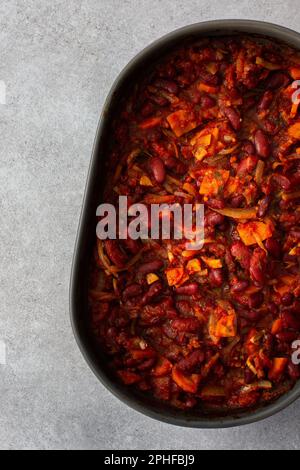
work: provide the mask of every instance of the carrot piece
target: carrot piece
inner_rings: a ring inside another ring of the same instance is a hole
[[[149,273],[147,276],[147,281],[148,285],[150,285],[159,280],[159,277],[154,273]]]
[[[201,91],[203,91],[210,94],[217,94],[220,88],[212,86],[206,84],[202,82],[200,84],[199,82],[198,89]]]
[[[273,227],[271,223],[268,223],[252,221],[247,223],[238,225],[237,230],[243,242],[246,246],[250,246],[258,243],[258,241],[262,242],[267,239],[272,237],[273,233]]]
[[[186,392],[191,393],[196,393],[201,379],[200,375],[196,374],[193,374],[190,376],[185,375],[176,365],[172,370],[172,378],[175,383],[183,390]]]
[[[230,174],[229,170],[216,169],[218,170],[208,170],[205,175],[201,184],[200,189],[200,195],[215,196],[223,189],[229,178]]]
[[[294,80],[296,80],[300,79],[300,68],[296,67],[292,67],[290,70],[290,74]]]
[[[149,177],[145,176],[142,176],[140,180],[140,185],[143,186],[149,187],[153,186],[153,185]]]
[[[269,372],[268,376],[269,380],[273,381],[277,381],[280,380],[283,374],[288,363],[288,359],[286,358],[276,358],[273,360],[273,364],[271,369]]]
[[[223,267],[222,261],[219,259],[214,259],[202,256],[201,258],[205,263],[208,266],[213,269],[219,269]]]
[[[187,270],[190,275],[201,271],[201,262],[197,259],[191,259],[187,264]]]
[[[172,369],[172,364],[169,360],[164,357],[160,357],[156,365],[152,371],[152,375],[156,377],[161,377],[167,375]]]
[[[275,335],[281,331],[283,327],[283,320],[278,318],[273,323],[271,331],[272,334]]]
[[[139,128],[143,130],[151,129],[152,128],[156,127],[161,124],[162,120],[162,117],[153,117],[146,120],[139,124]]]
[[[167,120],[170,126],[174,133],[177,137],[180,137],[185,134],[197,127],[197,124],[194,119],[190,112],[189,112],[185,110],[180,110],[170,114],[167,118]]]
[[[295,139],[300,140],[300,122],[298,122],[289,127],[288,132],[289,136],[294,138]]]
[[[235,311],[230,307],[228,315],[226,311],[221,312],[218,310],[212,313],[209,320],[209,333],[214,342],[217,343],[219,342],[219,338],[223,338],[234,337],[237,335],[237,319]]]
[[[178,268],[171,268],[167,270],[166,269],[166,274],[169,287],[170,286],[177,286],[180,282],[182,279],[184,275],[184,268],[180,267]]]

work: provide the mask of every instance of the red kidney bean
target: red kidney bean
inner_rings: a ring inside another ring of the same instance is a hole
[[[264,301],[264,294],[261,292],[256,292],[258,293],[254,293],[249,296],[249,307],[255,309],[260,308]]]
[[[286,310],[283,314],[283,317],[284,323],[288,329],[289,328],[296,330],[299,330],[300,328],[300,319],[297,319],[294,315],[287,311]]]
[[[239,280],[237,279],[233,281],[233,286],[232,284],[231,291],[234,293],[238,293],[242,292],[247,289],[248,285],[249,287],[249,282],[246,280]]]
[[[291,293],[287,293],[283,295],[281,301],[283,305],[288,307],[292,305],[294,301],[294,295]]]
[[[196,283],[191,283],[184,286],[179,287],[176,289],[176,293],[180,295],[194,295],[198,293],[199,291],[199,285]]]
[[[259,218],[264,218],[266,215],[268,211],[270,204],[272,200],[271,196],[267,195],[259,202],[258,208],[258,212],[257,214]]]
[[[250,384],[254,381],[256,377],[253,372],[249,369],[247,369],[249,368],[245,369],[245,373],[244,375],[245,379],[245,383],[249,385]]]
[[[275,180],[283,190],[288,191],[290,190],[292,185],[291,182],[286,176],[278,174],[274,174],[273,176],[273,180]]]
[[[159,106],[163,107],[169,104],[169,101],[164,97],[157,94],[157,95],[152,94],[151,96],[151,100],[156,104]]]
[[[158,281],[153,284],[150,287],[148,291],[143,297],[141,301],[141,306],[146,305],[151,301],[158,295],[162,292],[163,288],[162,283]]]
[[[179,90],[179,88],[177,84],[173,81],[171,80],[161,79],[157,79],[154,84],[156,87],[161,88],[167,91],[172,94],[177,94]]]
[[[300,240],[300,230],[298,230],[294,229],[290,231],[290,235],[297,240]]]
[[[138,365],[137,368],[140,371],[144,371],[153,367],[156,361],[156,358],[154,357],[152,358],[150,358],[142,363],[143,364]]]
[[[198,319],[194,317],[189,317],[191,318],[179,318],[171,321],[171,324],[172,328],[177,330],[181,332],[191,333],[196,332],[200,329],[200,323]]]
[[[194,351],[184,358],[180,360],[177,364],[177,366],[180,370],[185,371],[190,371],[203,363],[205,358],[205,354],[201,351],[199,350],[195,350],[197,351]]]
[[[272,315],[277,315],[279,311],[279,307],[273,302],[271,301],[268,306],[269,308],[270,313],[274,314]]]
[[[296,332],[288,331],[283,331],[276,334],[276,336],[277,340],[282,343],[291,343],[296,340],[298,335]]]
[[[234,197],[233,197],[230,202],[230,206],[233,208],[241,208],[245,202],[245,199],[243,195],[239,195]]]
[[[300,369],[299,365],[293,364],[293,363],[291,360],[288,365],[288,373],[291,379],[297,381],[300,377]]]
[[[225,108],[224,112],[226,117],[227,117],[230,122],[232,126],[236,131],[240,130],[242,123],[241,117],[240,114],[235,108],[229,107],[230,108]]]
[[[138,273],[143,274],[149,274],[153,272],[158,271],[164,266],[164,263],[160,260],[156,260],[140,265],[138,269]]]
[[[205,218],[205,224],[206,224],[210,227],[214,227],[223,223],[224,223],[225,219],[225,217],[220,214],[213,212],[209,213],[208,213]]]
[[[209,272],[209,279],[211,284],[215,287],[221,287],[223,283],[223,273],[222,269],[211,269]]]
[[[128,237],[126,240],[122,240],[122,243],[125,247],[130,253],[135,255],[140,251],[141,247],[139,242]]]
[[[246,141],[243,145],[243,150],[246,154],[250,155],[254,155],[256,154],[256,150],[254,144],[250,141]]]
[[[221,210],[225,208],[225,204],[224,200],[219,199],[209,198],[207,202],[207,205],[212,208],[215,209]]]
[[[249,270],[250,268],[251,256],[251,252],[249,248],[245,246],[243,242],[239,241],[234,243],[233,244],[231,248],[231,253],[234,258],[236,258],[244,269]]]
[[[255,143],[257,154],[262,158],[268,158],[270,155],[271,151],[270,144],[268,138],[265,133],[261,130],[260,129],[256,131],[255,136]]]
[[[153,157],[150,162],[150,166],[154,177],[156,181],[158,184],[162,184],[165,180],[166,176],[166,171],[164,163],[159,157]]]
[[[115,265],[119,268],[123,268],[125,265],[127,261],[127,257],[121,250],[117,241],[115,240],[107,240],[104,242],[106,251],[109,258],[113,263]]]
[[[259,285],[263,285],[265,281],[266,258],[266,256],[265,252],[262,249],[258,248],[259,249],[255,249],[250,262],[250,274],[251,278],[255,283]]]
[[[258,105],[258,111],[261,112],[268,110],[274,98],[274,94],[271,90],[267,90],[263,95]]]
[[[266,248],[270,255],[271,254],[274,258],[278,259],[280,258],[282,253],[281,246],[280,242],[274,238],[270,238],[266,240],[265,245]]]
[[[290,81],[286,74],[282,72],[274,72],[268,79],[266,85],[268,89],[270,89],[274,90],[286,85],[288,85],[288,84]]]
[[[243,318],[244,318],[250,322],[255,322],[261,319],[261,313],[256,311],[250,310],[251,311],[246,311],[242,313]]]
[[[126,287],[123,293],[123,296],[124,300],[125,300],[139,296],[141,293],[142,295],[142,289],[140,285],[138,284],[133,284],[127,287]]]
[[[252,155],[243,159],[240,163],[237,170],[237,174],[242,176],[248,173],[251,174],[256,167],[258,162],[258,158],[256,156]]]
[[[207,95],[201,98],[201,106],[204,108],[209,109],[215,106],[216,104],[216,103],[215,99]]]
[[[291,183],[291,187],[296,189],[300,184],[300,171],[298,170],[297,172],[293,174],[290,178]]]

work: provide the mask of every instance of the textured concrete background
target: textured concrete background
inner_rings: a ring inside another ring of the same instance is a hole
[[[274,418],[241,429],[213,431],[181,429],[150,420],[129,409],[109,394],[97,381],[86,365],[73,339],[68,318],[68,292],[70,269],[76,233],[91,151],[100,109],[113,80],[121,69],[143,46],[175,28],[198,21],[221,18],[249,18],[273,21],[299,30],[300,13],[298,0],[251,0],[128,0],[0,0],[0,79],[7,83],[7,106],[0,106],[0,218],[1,222],[0,267],[0,338],[7,344],[7,366],[0,366],[0,448],[5,449],[230,449],[299,449],[300,415],[300,402]]]

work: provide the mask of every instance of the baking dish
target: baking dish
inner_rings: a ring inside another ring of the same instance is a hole
[[[104,164],[104,158],[109,138],[109,128],[119,101],[135,78],[149,65],[158,59],[171,48],[182,41],[206,36],[229,35],[242,32],[267,36],[287,43],[295,48],[300,48],[300,34],[282,27],[267,23],[244,20],[221,20],[192,25],[173,32],[155,42],[135,57],[122,72],[114,84],[105,103],[97,132],[88,179],[76,245],[72,273],[70,299],[72,325],[76,339],[83,354],[91,368],[99,379],[114,395],[133,408],[151,417],[176,425],[203,428],[221,428],[248,424],[268,417],[283,409],[299,397],[300,393],[300,382],[295,388],[275,402],[255,411],[236,414],[234,416],[216,417],[205,416],[194,411],[184,412],[170,408],[127,388],[115,380],[106,364],[106,360],[95,344],[89,330],[87,306],[87,289],[88,269],[95,241],[96,209],[101,201],[101,188],[105,179]]]

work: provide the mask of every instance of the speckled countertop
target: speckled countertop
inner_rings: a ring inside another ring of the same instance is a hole
[[[51,0],[1,0],[0,5],[0,82],[6,84],[6,105],[0,104],[0,210],[1,230],[0,255],[0,346],[6,345],[6,365],[0,365],[0,449],[166,449],[299,449],[300,417],[300,403],[266,421],[243,428],[228,430],[207,431],[177,428],[153,421],[129,409],[106,391],[97,381],[85,363],[73,339],[68,316],[68,291],[72,255],[92,146],[101,106],[116,75],[142,47],[175,28],[199,21],[224,18],[249,18],[271,21],[299,30],[300,16],[299,2],[295,0],[251,0],[209,0]]]

